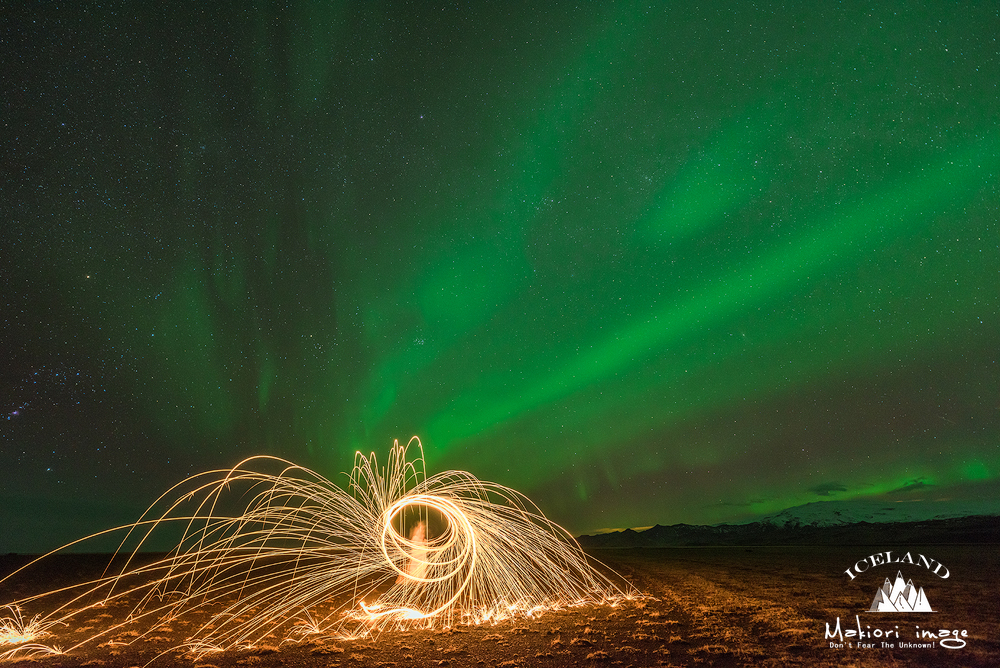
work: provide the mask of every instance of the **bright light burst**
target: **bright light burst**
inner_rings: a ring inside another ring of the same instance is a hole
[[[0,646],[28,643],[47,634],[47,630],[55,623],[42,620],[41,615],[37,615],[26,622],[23,617],[20,608],[14,604],[6,606],[7,613],[0,617]]]
[[[257,644],[271,637],[291,641],[315,634],[341,639],[373,636],[389,628],[428,627],[491,622],[571,606],[619,602],[637,592],[614,574],[604,575],[565,530],[547,519],[525,496],[507,487],[482,481],[467,472],[451,471],[426,478],[422,447],[416,436],[404,447],[396,442],[381,470],[374,457],[357,454],[346,492],[315,472],[274,457],[252,457],[230,470],[201,473],[171,488],[134,524],[116,530],[127,532],[118,553],[128,554],[124,564],[97,580],[18,601],[15,605],[35,605],[55,595],[70,599],[48,615],[31,620],[40,629],[71,622],[87,609],[125,604],[132,606],[127,618],[80,642],[66,651],[139,624],[141,639],[182,619],[196,620],[182,647],[197,654]],[[165,557],[144,565],[139,552],[156,533],[178,531],[176,547]],[[277,474],[254,470],[278,466]],[[413,444],[419,455],[409,459],[407,454]]]
[[[49,634],[47,630],[59,622],[55,620],[44,620],[41,615],[36,615],[26,622],[19,607],[15,604],[6,606],[7,613],[0,617],[0,647],[7,645],[16,645],[16,647],[0,652],[0,661],[16,658],[25,659],[34,659],[62,653],[59,648],[39,644],[32,642]]]

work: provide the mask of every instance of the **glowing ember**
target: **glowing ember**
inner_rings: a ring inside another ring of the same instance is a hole
[[[27,643],[46,635],[47,629],[53,624],[44,622],[38,614],[26,623],[23,618],[20,609],[17,605],[7,605],[8,614],[0,617],[0,646],[7,645]]]
[[[572,606],[616,602],[636,594],[626,582],[617,584],[594,568],[569,534],[549,520],[524,496],[506,487],[481,481],[467,472],[451,471],[426,478],[420,441],[414,437],[405,448],[396,443],[381,470],[374,456],[357,455],[346,492],[316,473],[272,457],[252,457],[231,470],[205,472],[170,489],[135,524],[124,527],[126,542],[139,541],[118,573],[71,588],[72,600],[24,625],[17,605],[36,603],[59,591],[21,600],[9,608],[17,615],[2,619],[0,642],[27,643],[56,623],[70,623],[86,610],[128,602],[133,607],[128,618],[80,641],[72,649],[130,627],[131,642],[169,630],[170,624],[198,619],[182,646],[195,654],[256,645],[268,637],[296,640],[315,634],[344,639],[371,636],[389,628],[424,627],[485,623]],[[138,565],[137,553],[154,533],[179,528],[182,536],[170,555],[147,565]],[[38,652],[41,645],[22,645],[7,654]],[[252,470],[276,465],[282,469],[275,475]],[[420,455],[409,461],[406,453],[414,443]],[[136,622],[145,630],[134,632]]]
[[[63,653],[60,649],[32,642],[49,634],[47,629],[59,622],[50,620],[44,620],[38,614],[25,623],[20,609],[16,604],[6,606],[8,613],[0,618],[0,646],[7,645],[20,645],[0,654],[0,661],[16,658],[39,658],[43,656]]]

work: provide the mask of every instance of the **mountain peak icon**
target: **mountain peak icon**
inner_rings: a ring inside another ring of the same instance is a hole
[[[892,583],[887,577],[885,582],[877,591],[869,612],[933,612],[922,587],[918,589],[914,586],[912,580],[904,581],[900,570]]]

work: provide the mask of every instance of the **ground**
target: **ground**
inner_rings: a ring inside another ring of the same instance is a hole
[[[6,662],[15,666],[101,666],[123,668],[148,664],[210,668],[296,666],[310,667],[381,668],[491,666],[527,667],[602,666],[990,666],[1000,664],[1000,642],[996,635],[1000,613],[994,601],[1000,562],[995,546],[775,547],[679,548],[603,551],[592,554],[630,580],[647,597],[621,605],[574,608],[499,624],[434,630],[387,631],[376,639],[336,641],[314,635],[302,642],[261,644],[256,647],[197,656],[172,650],[192,623],[182,621],[136,642],[138,630],[123,630],[104,640],[62,655]],[[935,613],[867,613],[877,587],[898,571],[924,589]],[[95,558],[66,556],[29,578],[0,586],[3,601],[92,571]],[[920,565],[882,564],[852,578],[845,572],[860,560],[891,548],[894,559],[910,553],[915,562],[921,553],[948,567],[947,580]],[[41,642],[67,647],[115,618],[115,609],[87,616],[79,628],[59,628]],[[846,634],[860,625],[869,647],[859,647],[858,638]],[[0,565],[6,573],[18,562],[10,557]],[[904,643],[933,643],[934,647],[900,647]],[[920,632],[934,633],[935,639],[918,639]],[[835,636],[838,619],[843,637]],[[954,632],[960,640],[946,641]]]

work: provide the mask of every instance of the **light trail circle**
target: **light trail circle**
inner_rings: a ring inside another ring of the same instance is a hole
[[[467,576],[459,590],[464,589],[475,567],[476,546],[475,531],[470,521],[458,506],[451,500],[436,495],[417,494],[400,499],[387,508],[383,515],[382,523],[381,548],[387,564],[402,577],[417,583],[441,582],[456,577],[467,564],[469,567]],[[400,534],[393,525],[393,520],[402,512],[413,505],[435,509],[446,518],[447,530],[443,535],[429,542],[417,543]],[[408,558],[424,567],[438,568],[451,566],[443,574],[432,577],[415,577],[411,572],[401,569],[389,553],[389,544]],[[420,549],[428,556],[421,558],[413,554]],[[455,552],[450,556],[449,551]]]

